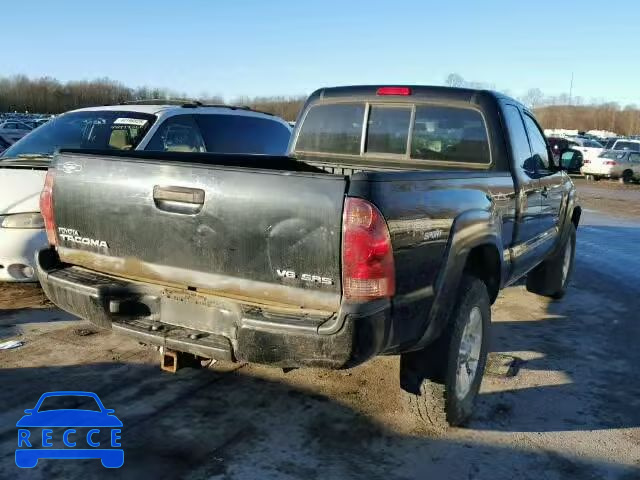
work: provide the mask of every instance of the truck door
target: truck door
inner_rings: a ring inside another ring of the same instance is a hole
[[[517,210],[513,242],[510,251],[512,277],[519,277],[535,266],[545,239],[545,227],[542,217],[542,189],[537,168],[537,159],[533,154],[522,116],[518,107],[514,105],[504,105],[503,110],[510,141],[512,156],[512,173],[517,193]]]
[[[555,236],[559,227],[560,219],[560,214],[566,177],[562,172],[554,168],[550,163],[549,151],[541,129],[533,117],[524,112],[523,117],[530,143],[533,157],[536,159],[536,172],[540,182],[541,218],[544,230],[552,236]],[[549,249],[553,246],[553,242],[546,242]]]

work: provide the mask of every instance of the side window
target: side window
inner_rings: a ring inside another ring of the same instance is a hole
[[[289,128],[277,121],[252,115],[230,114],[199,114],[194,117],[199,126],[208,152],[217,153],[235,153],[281,155],[286,154],[291,134]]]
[[[411,109],[404,107],[371,106],[369,112],[367,140],[365,151],[373,153],[404,154],[406,153],[411,116]]]
[[[295,148],[296,151],[331,153],[359,155],[364,117],[365,105],[359,104],[334,104],[313,106],[307,113],[300,130]]]
[[[176,115],[169,118],[162,123],[145,149],[151,151],[182,152],[205,152],[206,150],[198,126],[193,119],[191,115]]]
[[[549,170],[550,166],[547,145],[544,136],[535,122],[529,115],[525,114],[523,116],[531,147],[532,159],[535,165],[535,171],[540,175],[550,174]]]
[[[532,158],[529,142],[519,109],[511,105],[507,105],[504,109],[506,123],[509,131],[510,143],[514,158],[515,166],[524,172],[527,176],[534,177],[536,174],[535,165]]]
[[[480,164],[490,164],[489,144],[485,124],[482,116],[478,111],[465,108],[430,106],[417,106],[416,110],[411,143],[411,158],[429,160],[462,162]]]

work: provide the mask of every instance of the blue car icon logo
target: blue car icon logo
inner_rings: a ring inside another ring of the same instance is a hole
[[[33,409],[27,409],[24,416],[17,422],[18,432],[18,447],[15,452],[15,464],[21,468],[34,468],[40,459],[100,459],[103,466],[109,468],[120,468],[124,462],[124,452],[120,445],[122,423],[114,414],[114,410],[105,408],[98,396],[93,392],[71,391],[45,392],[40,398]],[[63,444],[64,448],[54,448],[54,442]]]

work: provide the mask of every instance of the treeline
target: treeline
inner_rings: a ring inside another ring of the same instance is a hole
[[[167,89],[146,87],[130,88],[121,83],[107,78],[85,81],[62,82],[48,77],[33,79],[21,75],[7,78],[0,77],[0,112],[26,112],[55,114],[83,107],[116,104],[128,101],[156,99],[191,99],[186,94]],[[294,120],[304,101],[304,97],[242,97],[230,103],[244,105],[280,116],[288,120]],[[202,94],[195,98],[203,103],[216,104],[225,103],[221,97]]]
[[[552,105],[535,108],[536,117],[544,128],[559,128],[576,129],[581,131],[598,130],[604,130],[627,136],[632,135],[640,135],[640,109],[633,106],[622,108],[613,102],[608,104],[585,106],[561,105]]]
[[[617,133],[621,135],[640,135],[640,109],[635,105],[629,105],[622,107],[616,103],[598,101],[586,102],[582,96],[571,96],[565,93],[554,96],[546,95],[538,88],[531,88],[518,98],[521,102],[534,110],[537,118],[544,128],[555,129],[567,129],[583,131],[596,130],[602,130]],[[490,89],[495,90],[495,85],[467,80],[457,73],[451,73],[444,80],[445,85],[455,87]]]
[[[303,96],[291,97],[278,96],[276,97],[258,97],[254,98],[242,97],[230,103],[241,105],[247,105],[254,109],[274,114],[288,121],[294,121],[307,98]]]
[[[47,77],[36,79],[30,79],[24,75],[7,78],[0,78],[0,112],[27,112],[56,114],[77,108],[100,105],[115,104],[126,101],[156,98],[167,98],[176,94],[165,89],[143,87],[135,89],[126,86],[121,83],[107,78],[88,81],[72,81],[64,83],[52,78]]]
[[[69,110],[90,106],[116,104],[128,101],[152,99],[186,99],[188,95],[167,89],[145,87],[133,88],[107,78],[85,81],[62,82],[48,77],[32,79],[22,75],[8,78],[0,78],[0,112],[8,112],[61,113]],[[538,89],[531,89],[519,98],[524,103],[535,110],[537,116],[544,128],[561,128],[583,130],[605,130],[624,135],[640,135],[640,109],[633,105],[622,107],[615,103],[605,103],[586,105],[581,97],[571,98],[565,94],[555,97],[547,97]],[[295,120],[298,113],[306,97],[294,96],[290,97],[278,96],[276,97],[240,97],[229,103],[239,105],[247,105],[253,108],[275,114],[287,120]],[[479,88],[496,88],[492,85],[467,81],[457,74],[451,74],[445,78],[445,85]],[[201,94],[197,99],[206,103],[224,103],[221,97]]]

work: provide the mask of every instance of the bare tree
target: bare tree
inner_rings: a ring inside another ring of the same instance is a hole
[[[453,87],[460,87],[464,86],[465,82],[463,78],[463,77],[456,73],[451,73],[446,77],[445,82],[446,86]]]
[[[540,89],[536,88],[530,88],[526,93],[523,98],[523,103],[531,108],[535,108],[540,105],[544,97],[543,93]]]

